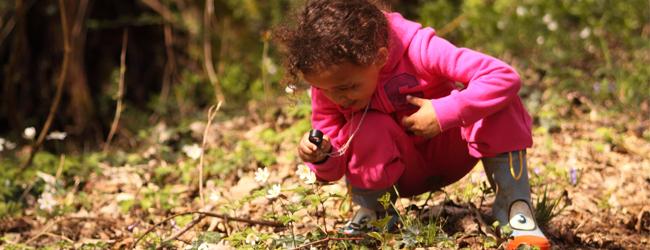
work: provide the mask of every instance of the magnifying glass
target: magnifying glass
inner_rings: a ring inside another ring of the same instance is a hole
[[[311,129],[309,133],[309,138],[308,136],[309,141],[315,145],[316,145],[319,149],[323,140],[323,132],[319,130],[315,129]]]

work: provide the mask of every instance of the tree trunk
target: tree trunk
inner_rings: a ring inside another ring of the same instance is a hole
[[[17,104],[16,94],[18,90],[17,87],[20,83],[24,83],[26,79],[30,56],[30,51],[28,47],[28,42],[25,21],[26,11],[26,7],[23,0],[16,0],[15,4],[16,12],[14,18],[16,22],[9,50],[9,61],[4,70],[3,93],[4,93],[1,103],[2,110],[6,117],[10,127],[17,128],[22,122],[23,118],[23,113],[16,110]]]
[[[94,108],[91,94],[88,85],[84,58],[86,49],[86,30],[85,21],[89,0],[66,0],[66,7],[69,12],[68,17],[71,34],[70,40],[71,42],[71,54],[67,80],[67,91],[69,99],[69,103],[65,110],[68,116],[72,118],[73,123],[65,129],[74,134],[83,134],[88,127],[94,113]]]

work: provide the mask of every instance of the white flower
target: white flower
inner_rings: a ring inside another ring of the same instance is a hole
[[[580,33],[580,35],[579,33],[580,38],[585,39],[589,37],[591,35],[591,31],[589,27],[585,27]]]
[[[555,21],[550,21],[552,22],[548,23],[547,27],[550,31],[554,31],[557,30],[558,26],[557,22]]]
[[[53,176],[40,171],[37,171],[36,174],[39,178],[40,177],[46,184],[54,186],[56,183],[56,178]]]
[[[134,195],[129,193],[120,193],[116,195],[116,201],[119,202],[133,200],[135,199]]]
[[[64,140],[66,138],[67,134],[66,132],[54,131],[52,132],[46,136],[46,139],[49,140]]]
[[[250,245],[254,245],[259,241],[259,237],[256,235],[252,233],[250,235],[249,233],[245,240],[246,243]]]
[[[258,168],[256,172],[255,173],[255,177],[254,179],[261,184],[265,184],[268,179],[270,175],[270,174],[267,168],[266,167],[264,168]]]
[[[28,127],[27,129],[26,127],[23,133],[23,138],[27,139],[28,140],[33,140],[36,134],[36,131],[34,127]]]
[[[299,195],[300,194],[296,194],[292,196],[289,200],[290,202],[295,203],[299,203],[303,200],[303,196]]]
[[[542,36],[538,36],[536,40],[537,44],[539,45],[543,45],[545,41],[544,37]]]
[[[53,208],[57,205],[57,201],[54,198],[51,193],[47,192],[44,192],[38,200],[39,207],[40,209],[48,212],[52,212]]]
[[[207,243],[204,242],[203,244],[202,242],[198,248],[198,250],[212,250],[223,249],[218,246],[220,245]]]
[[[213,203],[215,203],[219,201],[221,197],[218,193],[219,192],[214,191],[210,193],[209,197],[209,201]]]
[[[152,192],[156,192],[160,190],[159,186],[158,186],[155,184],[150,182],[150,183],[147,184],[147,189]]]
[[[502,20],[499,20],[497,23],[497,28],[501,30],[505,29],[506,25],[506,22]]]
[[[304,181],[307,184],[314,184],[316,181],[316,176],[306,165],[302,164],[298,166],[298,168],[297,173],[300,179]]]
[[[277,73],[277,68],[271,59],[267,57],[263,59],[263,63],[265,68],[269,74],[274,75]]]
[[[311,174],[311,170],[304,164],[299,164],[298,167],[297,172],[296,172],[300,179],[302,179],[306,178],[307,174],[308,176],[310,172]]]
[[[553,21],[553,19],[551,15],[549,14],[545,14],[543,17],[543,22],[547,24]]]
[[[16,144],[9,141],[6,141],[4,145],[5,148],[9,150],[11,150],[15,149],[16,145]]]
[[[315,173],[311,172],[302,180],[307,184],[312,184],[316,183],[317,178],[316,177]]]
[[[191,145],[185,145],[182,147],[182,151],[190,158],[194,160],[198,160],[203,152],[202,148],[197,144],[193,144]]]
[[[295,91],[295,86],[293,85],[287,85],[289,86],[285,87],[285,92],[288,94],[293,94]]]
[[[266,197],[269,199],[273,199],[278,197],[281,193],[281,186],[278,184],[276,184],[272,186],[271,189],[268,190],[267,193]]]
[[[14,149],[16,145],[13,143],[9,141],[4,139],[5,138],[0,138],[0,152],[1,152],[5,149],[10,150]]]
[[[516,14],[519,16],[523,16],[527,13],[527,9],[526,8],[522,6],[518,6],[516,9]]]

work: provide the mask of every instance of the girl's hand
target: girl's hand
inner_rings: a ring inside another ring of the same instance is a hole
[[[420,98],[416,97],[408,96],[406,98],[408,102],[419,107],[420,107],[418,111],[409,116],[402,118],[402,125],[407,129],[411,131],[416,135],[425,137],[430,138],[435,136],[441,132],[441,128],[434,109],[432,104],[430,100]]]
[[[326,135],[323,136],[323,140],[319,149],[316,145],[309,141],[309,131],[301,138],[298,148],[298,152],[299,156],[304,162],[308,162],[312,163],[319,162],[323,160],[327,157],[327,153],[331,152],[331,147],[330,138]]]

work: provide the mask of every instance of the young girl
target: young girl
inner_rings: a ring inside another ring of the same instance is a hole
[[[361,207],[343,230],[347,233],[354,234],[365,228],[364,224],[386,213],[376,199],[396,187],[403,197],[413,196],[451,184],[464,176],[481,160],[491,184],[496,191],[493,213],[501,225],[511,224],[514,238],[508,244],[509,249],[525,243],[548,250],[550,244],[535,222],[530,201],[530,190],[527,173],[526,149],[532,145],[531,119],[517,94],[520,87],[520,78],[513,68],[498,59],[464,48],[459,48],[437,36],[434,30],[403,18],[400,14],[383,12],[367,0],[309,0],[297,19],[297,26],[280,29],[278,37],[287,50],[286,67],[290,78],[295,81],[300,77],[310,84],[313,110],[312,126],[326,135],[319,146],[309,141],[309,134],[305,134],[298,147],[299,155],[322,181],[335,181],[344,176],[352,188],[353,201]]]

